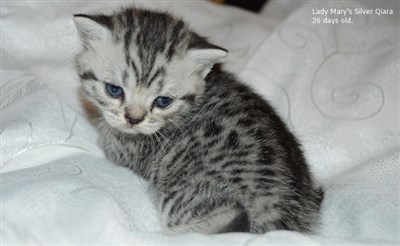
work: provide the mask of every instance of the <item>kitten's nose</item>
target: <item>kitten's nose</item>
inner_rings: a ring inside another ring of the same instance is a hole
[[[140,106],[135,106],[131,107],[127,107],[125,113],[125,117],[128,122],[132,125],[135,125],[143,121],[144,120],[147,113],[145,108]]]
[[[130,124],[134,125],[139,123],[143,121],[144,119],[144,117],[139,118],[135,118],[128,116],[130,115],[125,115],[126,118]]]

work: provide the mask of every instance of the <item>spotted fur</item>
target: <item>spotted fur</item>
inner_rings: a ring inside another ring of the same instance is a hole
[[[261,233],[278,229],[312,232],[318,224],[320,204],[324,193],[314,182],[297,140],[267,102],[247,86],[241,83],[232,75],[222,70],[217,62],[226,54],[226,50],[210,43],[203,37],[190,30],[183,21],[166,13],[131,8],[127,8],[110,15],[75,15],[74,20],[84,48],[76,57],[76,67],[82,83],[83,92],[102,114],[99,120],[99,129],[102,145],[108,158],[114,162],[130,168],[151,182],[157,194],[160,219],[163,228],[169,233],[195,232],[208,233],[233,232],[244,232]],[[112,83],[124,89],[124,97],[112,98],[105,93],[105,83]],[[154,106],[154,99],[161,95],[168,95],[175,99],[169,108],[161,109]],[[143,116],[141,123],[133,124],[126,117]]]

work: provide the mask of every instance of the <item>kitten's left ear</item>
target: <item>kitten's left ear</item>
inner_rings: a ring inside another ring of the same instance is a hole
[[[227,50],[224,49],[214,45],[209,44],[211,45],[203,47],[197,48],[192,48],[188,50],[188,54],[190,58],[194,60],[199,66],[202,77],[205,78],[210,71],[214,64],[218,62],[224,57],[227,55]]]
[[[87,44],[94,40],[104,40],[110,38],[112,34],[113,25],[111,17],[103,15],[92,15],[76,14],[73,19],[77,29],[79,35],[84,44]]]

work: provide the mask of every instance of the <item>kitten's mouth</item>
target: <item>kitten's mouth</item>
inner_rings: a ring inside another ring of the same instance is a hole
[[[127,124],[125,124],[118,128],[121,131],[126,133],[135,134],[141,134],[142,132],[138,126]]]
[[[148,135],[152,134],[156,132],[156,130],[148,128],[137,126],[139,125],[134,125],[126,124],[121,127],[117,128],[121,131],[130,134],[143,134]]]

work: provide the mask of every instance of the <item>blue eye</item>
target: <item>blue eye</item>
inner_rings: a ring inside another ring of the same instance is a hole
[[[171,104],[173,100],[173,98],[168,97],[164,96],[160,96],[156,98],[154,102],[155,105],[160,108],[166,108],[171,105]]]
[[[123,89],[121,87],[108,83],[106,83],[106,91],[108,95],[114,98],[119,98],[123,96],[124,94]]]

